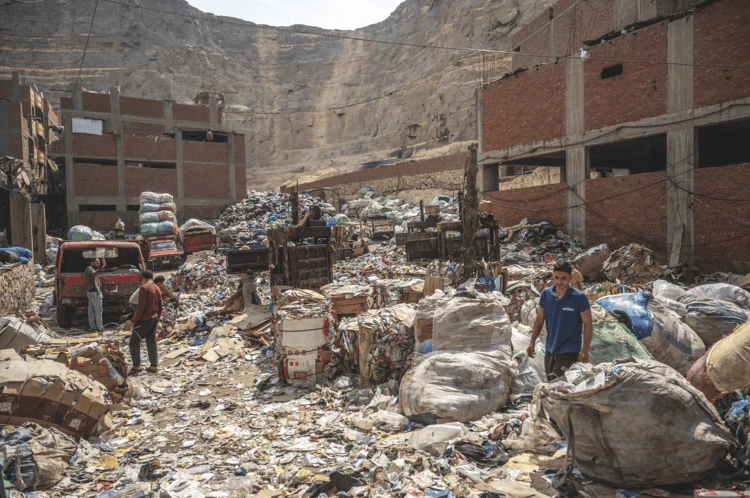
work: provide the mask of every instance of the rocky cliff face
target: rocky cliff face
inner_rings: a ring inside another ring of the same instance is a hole
[[[212,16],[189,6],[186,1],[100,0],[80,79],[87,90],[104,91],[117,83],[123,95],[190,102],[200,89],[226,94],[225,122],[236,131],[245,133],[250,188],[275,188],[284,181],[320,177],[371,166],[401,157],[433,155],[463,148],[467,142],[476,139],[475,93],[481,82],[496,78],[509,70],[509,57],[349,40],[315,35],[321,33],[416,44],[508,50],[510,32],[534,18],[551,0],[406,0],[386,21],[353,31],[331,31],[295,25],[293,34],[254,24],[237,25],[235,19]],[[95,2],[91,0],[49,0],[32,4],[0,0],[0,77],[6,78],[16,69],[54,101],[71,89],[77,75]],[[180,15],[149,11],[138,6],[154,7]]]

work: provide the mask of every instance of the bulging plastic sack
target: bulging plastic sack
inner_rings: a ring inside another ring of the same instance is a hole
[[[697,297],[722,300],[732,303],[742,308],[750,310],[750,293],[739,287],[730,284],[720,283],[713,283],[699,286],[687,291],[686,295]]]
[[[543,408],[561,429],[568,444],[574,447],[577,464],[581,472],[593,479],[615,487],[652,487],[694,482],[713,472],[725,457],[732,443],[732,437],[713,406],[678,371],[653,360],[633,360],[619,364],[605,363],[594,367],[574,381],[572,392],[559,390],[565,381],[540,386],[539,394]]]
[[[742,326],[730,335],[716,343],[709,352],[706,363],[706,367],[709,377],[716,388],[723,393],[727,393],[737,390],[743,390],[750,387],[750,347],[750,322]]]
[[[509,353],[503,349],[489,352],[436,352],[426,356],[421,363],[407,372],[401,382],[399,399],[403,413],[408,417],[417,416],[433,417],[437,419],[450,419],[466,422],[479,419],[506,404],[510,391],[510,385],[515,369]]]
[[[150,192],[142,192],[140,196],[140,204],[142,205],[146,203],[154,204],[171,203],[174,201],[173,196],[168,193],[160,193]]]
[[[86,226],[81,225],[77,225],[70,228],[67,235],[68,240],[81,241],[89,241],[94,239],[94,235],[92,229]]]
[[[663,299],[669,299],[677,301],[681,297],[686,294],[687,291],[678,285],[672,284],[664,280],[656,280],[653,285],[653,295],[658,298]]]
[[[533,393],[537,385],[546,382],[546,376],[544,364],[544,353],[536,352],[534,358],[530,357],[524,352],[517,356],[515,360],[518,366],[518,374],[513,376],[511,383],[511,393],[515,395],[529,395]]]
[[[711,345],[733,332],[736,327],[747,322],[749,318],[747,311],[729,302],[716,299],[700,298],[689,295],[685,295],[679,300],[686,308],[686,313],[682,320],[698,334],[706,345]]]

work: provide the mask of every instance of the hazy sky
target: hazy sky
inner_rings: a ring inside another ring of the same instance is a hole
[[[387,18],[403,0],[209,0],[188,0],[189,4],[203,11],[219,15],[230,16],[257,23],[275,26],[289,26],[295,24],[301,24],[331,29],[343,29],[350,30],[379,22]]]

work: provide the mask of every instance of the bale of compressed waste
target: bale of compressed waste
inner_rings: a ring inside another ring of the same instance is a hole
[[[401,382],[399,398],[403,412],[407,417],[426,417],[433,422],[440,419],[450,419],[465,422],[477,420],[501,407],[507,402],[513,373],[513,363],[507,351],[497,350],[485,352],[457,352],[453,351],[435,352],[425,357],[421,363],[407,372]]]
[[[732,443],[732,437],[714,408],[699,391],[674,369],[653,360],[633,360],[622,363],[606,363],[590,368],[571,382],[567,379],[543,386],[538,391],[544,409],[561,429],[571,449],[575,451],[575,463],[584,475],[615,487],[651,487],[694,482],[713,472],[724,458]]]
[[[38,329],[20,319],[13,317],[2,317],[0,320],[0,349],[12,349],[19,353],[25,347],[34,345],[49,337],[47,333],[43,330]]]
[[[603,276],[603,263],[612,255],[609,248],[606,244],[602,244],[591,248],[589,250],[573,259],[572,264],[586,279],[594,281],[601,280]]]
[[[719,341],[709,351],[706,362],[706,367],[708,375],[715,387],[724,394],[737,390],[743,390],[750,386],[750,329],[750,323],[746,323],[730,335]]]
[[[358,346],[359,361],[361,382],[364,386],[381,384],[391,379],[399,380],[408,367],[413,353],[414,345],[414,322],[417,310],[415,304],[399,304],[389,308],[368,311],[359,315],[358,320],[359,325]]]
[[[658,279],[663,273],[663,269],[654,259],[652,251],[646,247],[636,243],[632,243],[613,252],[603,265],[603,270],[607,279],[613,282],[618,281],[627,284],[644,284]]]
[[[48,489],[54,486],[62,479],[71,459],[76,452],[77,445],[74,439],[53,428],[44,428],[34,422],[28,422],[10,432],[0,431],[0,451],[10,463],[5,471],[5,477],[11,479],[17,490],[41,490]]]

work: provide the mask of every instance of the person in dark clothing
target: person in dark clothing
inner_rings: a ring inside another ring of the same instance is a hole
[[[101,285],[99,277],[100,274],[106,266],[106,261],[103,257],[101,261],[96,257],[84,271],[87,286],[88,308],[88,319],[90,329],[95,332],[103,330],[103,314]]]
[[[159,288],[162,294],[164,300],[172,301],[179,305],[179,297],[166,287],[166,278],[161,275],[154,277],[154,282]]]
[[[587,296],[582,292],[569,285],[572,274],[572,266],[566,262],[557,262],[553,269],[553,281],[556,285],[543,289],[537,308],[537,317],[532,327],[532,337],[527,351],[528,357],[534,357],[534,346],[543,326],[546,325],[547,332],[545,360],[545,370],[549,382],[563,375],[576,362],[589,363],[589,350],[593,335],[591,308]]]
[[[138,304],[134,315],[126,324],[127,330],[132,330],[129,345],[133,366],[130,372],[131,376],[142,371],[140,352],[140,344],[142,340],[146,341],[147,350],[150,363],[149,372],[157,373],[158,355],[156,341],[156,332],[159,319],[163,312],[162,297],[159,287],[153,283],[154,274],[147,270],[142,273],[139,281],[140,285],[138,296]]]

